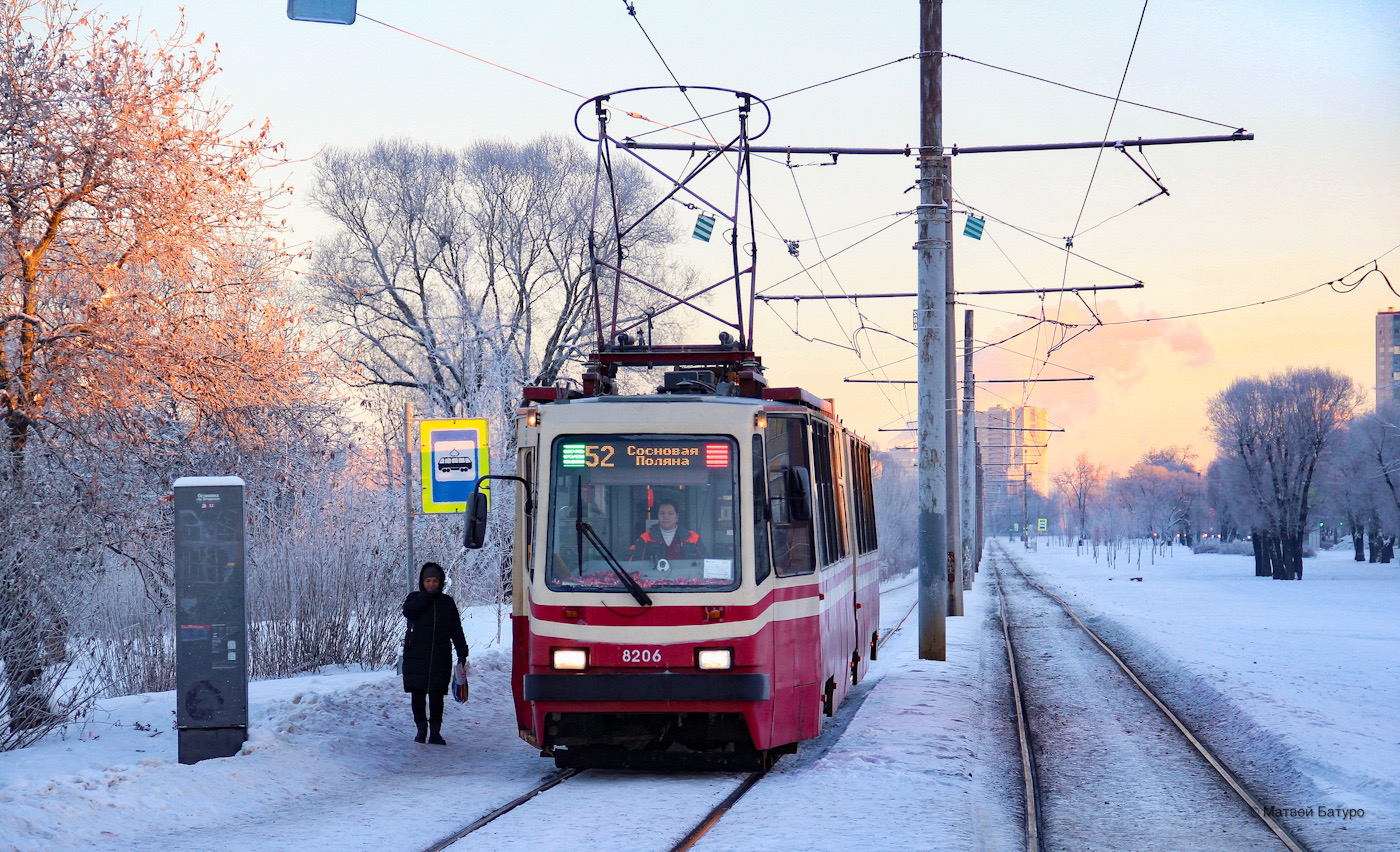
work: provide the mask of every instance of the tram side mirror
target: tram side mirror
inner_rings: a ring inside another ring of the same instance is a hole
[[[788,467],[785,472],[788,507],[788,514],[791,521],[798,523],[810,523],[813,516],[812,502],[810,484],[810,475],[807,468],[800,466]]]
[[[485,539],[487,524],[487,495],[478,490],[469,495],[466,506],[466,522],[464,542],[464,547],[468,549],[478,549],[482,547]]]

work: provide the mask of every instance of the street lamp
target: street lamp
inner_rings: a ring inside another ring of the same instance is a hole
[[[287,15],[289,19],[300,21],[343,24],[348,25],[355,23],[357,0],[288,0]]]

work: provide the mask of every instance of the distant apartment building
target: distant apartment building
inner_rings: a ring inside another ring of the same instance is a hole
[[[990,489],[998,485],[1010,489],[1018,488],[1017,483],[1028,481],[1033,489],[1042,494],[1047,494],[1049,484],[1048,461],[1048,425],[1047,410],[1030,406],[1012,407],[997,406],[976,414],[977,440],[981,449],[986,481]]]
[[[1376,314],[1376,360],[1375,381],[1376,407],[1400,405],[1400,309],[1389,308]]]

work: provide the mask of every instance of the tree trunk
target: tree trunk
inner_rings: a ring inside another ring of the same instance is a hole
[[[1364,530],[1356,520],[1348,518],[1348,522],[1352,538],[1354,550],[1354,561],[1359,562],[1365,562],[1366,558],[1364,536]]]
[[[1262,532],[1254,530],[1251,539],[1255,562],[1255,577],[1271,576],[1271,572],[1267,554],[1265,537]]]
[[[4,652],[6,710],[9,717],[9,727],[12,732],[20,732],[44,726],[52,721],[52,714],[42,682],[43,668],[42,638],[38,634],[35,621],[18,612],[11,610],[20,616],[4,626],[7,635]]]
[[[1302,564],[1302,535],[1282,535],[1274,538],[1276,557],[1277,561],[1274,567],[1273,579],[1292,580],[1301,579]]]
[[[1277,535],[1271,533],[1266,536],[1265,545],[1266,554],[1269,561],[1270,575],[1275,580],[1286,579],[1282,547],[1282,543]]]

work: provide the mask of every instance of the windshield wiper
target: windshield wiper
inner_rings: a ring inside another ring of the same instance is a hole
[[[631,594],[642,606],[647,607],[652,606],[652,601],[635,579],[625,571],[597,534],[592,526],[585,521],[579,520],[577,524],[577,529],[588,537],[589,541],[604,557],[609,566],[621,580]]]

